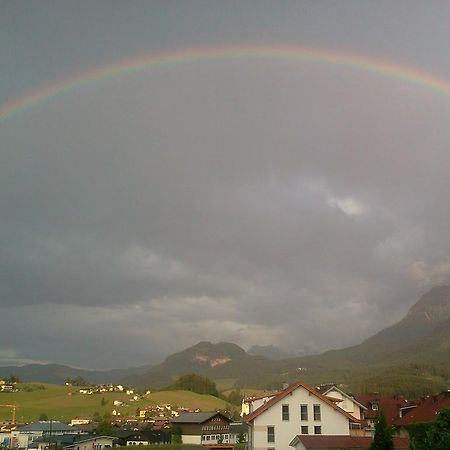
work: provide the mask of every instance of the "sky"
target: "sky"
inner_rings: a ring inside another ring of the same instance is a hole
[[[273,345],[292,353],[314,352],[354,345],[400,319],[431,286],[450,283],[450,148],[450,3],[446,1],[382,1],[150,0],[0,1],[0,365],[53,362],[94,369],[157,364],[166,356],[204,340],[233,342],[247,349],[253,345]]]

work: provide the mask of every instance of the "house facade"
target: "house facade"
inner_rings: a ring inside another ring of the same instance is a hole
[[[79,436],[73,443],[63,446],[63,450],[102,450],[106,448],[112,448],[115,438],[111,436]]]
[[[249,448],[253,450],[286,450],[295,436],[299,434],[304,435],[331,435],[346,436],[350,435],[350,424],[358,424],[358,420],[347,412],[337,406],[335,402],[322,395],[316,390],[301,382],[298,382],[281,391],[267,402],[248,415],[244,419],[249,425]]]
[[[230,424],[233,420],[218,412],[204,412],[192,413],[190,412],[181,414],[171,420],[172,425],[181,428],[181,436],[183,444],[200,444],[207,445],[228,444],[230,441]]]
[[[65,435],[78,435],[79,431],[77,428],[58,421],[40,421],[18,427],[11,432],[11,447],[17,447],[26,449],[31,448],[37,448],[37,446],[33,444],[35,440],[46,438],[51,442],[57,442]]]
[[[349,395],[334,385],[330,385],[325,389],[321,393],[332,400],[336,400],[339,407],[350,414],[354,417],[359,420],[363,420],[365,412],[369,409],[367,407],[359,402],[353,397]]]

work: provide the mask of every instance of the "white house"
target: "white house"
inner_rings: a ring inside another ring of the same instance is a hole
[[[359,422],[356,418],[336,405],[336,403],[302,382],[298,382],[281,391],[243,419],[249,424],[249,449],[254,450],[286,450],[296,435],[350,435],[350,424]]]
[[[100,450],[113,447],[114,437],[101,435],[95,436],[94,434],[90,436],[79,436],[73,443],[63,446],[63,450]]]
[[[367,407],[358,402],[357,400],[340,389],[336,386],[332,385],[322,392],[322,395],[328,397],[332,400],[337,400],[340,408],[349,413],[358,420],[362,420],[364,417],[364,412],[367,411]]]

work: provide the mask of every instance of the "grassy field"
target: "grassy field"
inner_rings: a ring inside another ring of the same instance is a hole
[[[20,392],[12,393],[0,393],[0,405],[11,404],[17,405],[16,420],[21,423],[36,421],[43,412],[50,419],[68,422],[76,416],[93,416],[96,411],[100,414],[110,413],[115,409],[120,412],[122,416],[135,415],[138,408],[159,404],[168,404],[206,411],[227,409],[227,403],[215,397],[184,391],[171,391],[155,392],[147,395],[138,401],[130,402],[130,396],[120,392],[106,393],[88,395],[78,393],[80,388],[47,384],[28,383],[18,385]],[[0,406],[0,419],[11,419],[12,415],[11,408]],[[117,407],[113,404],[116,399],[125,403],[123,407]]]

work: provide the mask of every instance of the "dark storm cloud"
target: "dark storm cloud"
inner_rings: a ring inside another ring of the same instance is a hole
[[[448,191],[450,97],[417,85],[338,67],[301,62],[227,60],[169,65],[78,87],[1,123],[0,184],[0,296],[3,308],[0,324],[6,337],[13,334],[15,323],[27,323],[26,329],[12,341],[5,339],[0,354],[1,361],[39,359],[96,367],[143,363],[201,340],[230,340],[242,345],[274,343],[293,351],[324,349],[353,344],[398,319],[429,286],[450,281]],[[342,323],[352,323],[351,334]]]

